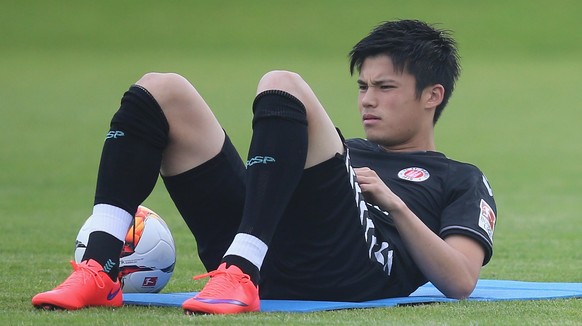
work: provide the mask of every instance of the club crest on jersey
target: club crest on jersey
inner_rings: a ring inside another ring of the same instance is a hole
[[[495,213],[488,203],[481,198],[480,206],[480,210],[479,225],[487,234],[491,240],[493,240],[493,236],[496,219]]]
[[[400,171],[399,170],[398,177],[401,179],[414,182],[422,182],[430,178],[430,173],[425,169],[418,167],[409,167],[411,168],[406,168]]]

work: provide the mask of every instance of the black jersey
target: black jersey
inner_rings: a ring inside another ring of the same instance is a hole
[[[346,141],[349,150],[315,166],[306,169],[278,225],[261,268],[260,295],[263,299],[348,301],[363,301],[408,295],[427,281],[407,252],[389,214],[365,203],[358,189],[352,167],[367,166],[375,170],[388,185],[432,231],[444,237],[450,234],[463,234],[478,240],[486,251],[485,263],[490,259],[492,251],[492,235],[495,222],[495,206],[489,186],[479,170],[474,166],[450,160],[440,153],[424,152],[401,154],[385,152],[370,142],[355,139]],[[187,173],[163,178],[174,201],[180,200],[182,215],[191,217],[185,221],[198,222],[198,216],[208,216],[204,229],[196,229],[200,258],[208,269],[216,268],[237,231],[244,202],[244,167],[233,145],[227,139],[220,155]],[[195,201],[191,195],[194,188],[209,183],[221,191],[221,196],[204,196]],[[225,207],[225,198],[230,198],[228,203]]]
[[[441,153],[430,151],[403,153],[388,152],[373,142],[361,139],[348,139],[346,143],[350,151],[351,163],[353,167],[368,167],[376,172],[392,191],[402,199],[413,213],[417,216],[436,234],[443,238],[452,234],[461,234],[472,238],[481,244],[485,252],[484,265],[489,261],[492,255],[493,232],[496,220],[496,207],[491,188],[486,178],[480,170],[473,165],[452,160]],[[379,234],[395,248],[395,272],[403,277],[412,289],[427,281],[407,252],[389,214],[375,206],[368,204],[368,210]]]

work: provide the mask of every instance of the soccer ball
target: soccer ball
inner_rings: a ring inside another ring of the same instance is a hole
[[[139,206],[132,224],[126,236],[120,259],[120,279],[122,283],[122,289],[124,293],[156,293],[163,289],[172,276],[176,260],[175,244],[171,233],[166,223],[158,214],[143,206]],[[90,216],[77,235],[75,246],[75,260],[78,264],[83,257],[90,232],[91,217]]]

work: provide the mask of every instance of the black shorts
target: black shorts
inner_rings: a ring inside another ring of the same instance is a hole
[[[345,155],[340,155],[306,170],[270,245],[266,259],[261,270],[262,280],[260,286],[261,297],[272,299],[362,301],[401,295],[401,290],[396,281],[388,275],[392,262],[391,245],[378,239],[372,220],[367,216],[367,210],[356,185],[349,161],[348,151]]]
[[[360,301],[404,295],[397,281],[389,276],[392,263],[392,248],[390,244],[379,239],[357,186],[349,161],[348,149],[345,154],[339,155],[313,167],[306,169],[270,244],[269,249],[261,270],[260,297],[268,299]],[[199,256],[208,270],[216,266],[236,233],[244,202],[244,192],[240,193],[241,172],[240,168],[241,158],[227,136],[222,152],[210,161],[182,175],[164,179],[170,193],[188,225],[193,229],[188,220],[200,220],[200,216],[183,216],[198,214],[195,209],[179,207],[203,205],[205,218],[204,230],[196,230],[198,247],[204,249]],[[194,200],[198,185],[213,182],[212,190],[220,191],[220,196],[207,190],[203,200]],[[178,203],[172,194],[178,192],[190,193],[191,199]],[[222,236],[218,236],[216,230],[220,230]],[[222,176],[217,181],[216,174]],[[229,205],[224,204],[228,198]]]

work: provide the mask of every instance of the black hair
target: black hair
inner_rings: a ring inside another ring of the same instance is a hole
[[[433,123],[437,122],[453,91],[460,72],[459,56],[457,50],[455,41],[452,37],[450,31],[439,29],[424,22],[416,20],[400,20],[383,22],[372,30],[369,35],[364,38],[353,47],[349,54],[350,60],[350,74],[354,74],[355,68],[359,72],[365,59],[379,55],[386,55],[390,57],[394,66],[398,71],[411,73],[416,78],[416,93],[419,98],[426,86],[441,84],[445,90],[442,103],[436,107]]]

